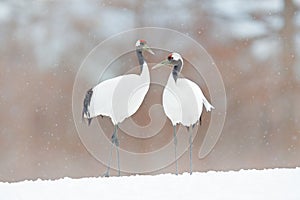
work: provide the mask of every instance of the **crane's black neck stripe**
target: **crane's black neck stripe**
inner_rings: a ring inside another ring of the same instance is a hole
[[[178,64],[174,65],[172,72],[173,77],[176,83],[177,80],[182,67],[182,62],[180,61],[179,60]]]
[[[143,70],[144,58],[142,52],[142,50],[140,49],[138,49],[136,50],[139,63],[141,71]]]

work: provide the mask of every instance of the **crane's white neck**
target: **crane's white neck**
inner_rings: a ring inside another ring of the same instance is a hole
[[[173,73],[170,73],[167,83],[167,84],[169,88],[173,88],[178,87],[176,85],[176,81],[175,81]]]
[[[148,66],[146,62],[144,60],[143,66],[142,64],[141,70],[142,70],[140,75],[142,79],[146,81],[146,82],[150,82],[150,75]]]

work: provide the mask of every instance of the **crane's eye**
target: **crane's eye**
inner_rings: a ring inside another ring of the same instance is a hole
[[[168,60],[173,60],[172,54],[171,53],[168,57]]]
[[[145,45],[146,43],[146,41],[144,40],[140,40],[140,45]]]

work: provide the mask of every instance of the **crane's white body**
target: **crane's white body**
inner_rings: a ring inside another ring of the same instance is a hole
[[[190,159],[190,174],[192,174],[192,130],[194,126],[201,118],[203,107],[203,103],[207,111],[210,111],[215,108],[208,102],[200,88],[197,84],[190,80],[185,78],[179,78],[179,75],[183,67],[183,60],[180,54],[174,52],[169,54],[166,60],[155,66],[152,69],[167,65],[171,66],[173,68],[163,92],[163,107],[165,113],[172,123],[173,129],[175,151],[176,171],[176,176],[178,173],[177,149],[176,126],[179,122],[180,123],[188,128],[190,135],[189,139]]]
[[[199,119],[202,113],[203,103],[207,111],[211,111],[214,107],[209,103],[203,94],[199,86],[190,80],[185,78],[178,78],[176,83],[171,73],[168,80],[163,93],[163,106],[165,113],[170,120],[174,127],[178,123],[188,127],[195,124]]]
[[[116,77],[102,82],[95,86],[92,90],[93,92],[89,106],[88,105],[89,116],[84,115],[85,118],[91,118],[96,117],[100,115],[111,117],[112,123],[116,125],[132,115],[136,112],[142,103],[149,89],[150,83],[150,79],[149,70],[146,62],[144,62],[141,74],[140,75],[134,74],[130,74]]]
[[[88,119],[88,125],[90,125],[92,119],[98,116],[106,116],[110,117],[112,122],[114,125],[114,130],[111,139],[112,140],[108,162],[107,170],[104,176],[109,176],[110,166],[111,161],[112,157],[112,151],[114,144],[116,147],[117,153],[118,173],[120,177],[119,147],[119,143],[118,136],[117,132],[119,123],[132,115],[138,110],[142,103],[149,89],[150,83],[150,75],[147,63],[145,61],[143,55],[143,51],[147,51],[152,54],[155,53],[150,49],[145,40],[138,40],[136,43],[136,51],[139,64],[141,70],[141,74],[131,74],[120,76],[104,81],[87,91],[85,98],[83,102],[83,106],[82,117]]]

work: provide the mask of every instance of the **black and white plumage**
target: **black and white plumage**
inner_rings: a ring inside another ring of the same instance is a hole
[[[83,104],[82,119],[84,119],[84,115],[86,117],[88,121],[88,125],[90,125],[92,119],[90,115],[89,109],[88,109],[90,105],[91,99],[93,92],[93,88],[92,88],[88,90],[85,97]]]
[[[192,130],[195,125],[201,118],[202,110],[204,105],[207,111],[210,111],[215,108],[208,102],[200,88],[197,84],[190,80],[185,78],[180,78],[179,75],[182,70],[183,66],[183,60],[179,53],[171,53],[168,58],[152,68],[153,69],[163,66],[168,65],[172,66],[173,68],[163,92],[163,107],[165,113],[172,123],[173,127],[175,149],[176,169],[176,174],[178,173],[177,169],[178,167],[176,151],[177,140],[176,137],[176,125],[179,123],[187,127],[190,133],[190,137],[189,141],[190,145],[190,173],[192,173]]]
[[[117,135],[118,124],[135,113],[141,105],[149,89],[150,83],[150,78],[148,66],[144,59],[143,55],[143,51],[147,51],[154,55],[151,49],[147,45],[145,40],[138,40],[136,43],[136,51],[141,71],[140,75],[134,74],[129,74],[120,76],[104,81],[87,91],[83,104],[83,110],[82,114],[83,118],[87,119],[89,125],[92,119],[98,116],[106,116],[110,117],[112,122],[114,125],[114,131],[112,137],[112,145],[115,144],[117,148],[117,156],[119,157],[119,153],[118,149],[119,143]],[[111,159],[111,152],[110,154],[108,166],[107,173],[104,175],[109,176],[110,165]],[[119,167],[119,159],[117,157],[118,163]],[[120,167],[119,169],[119,176],[120,174]]]

